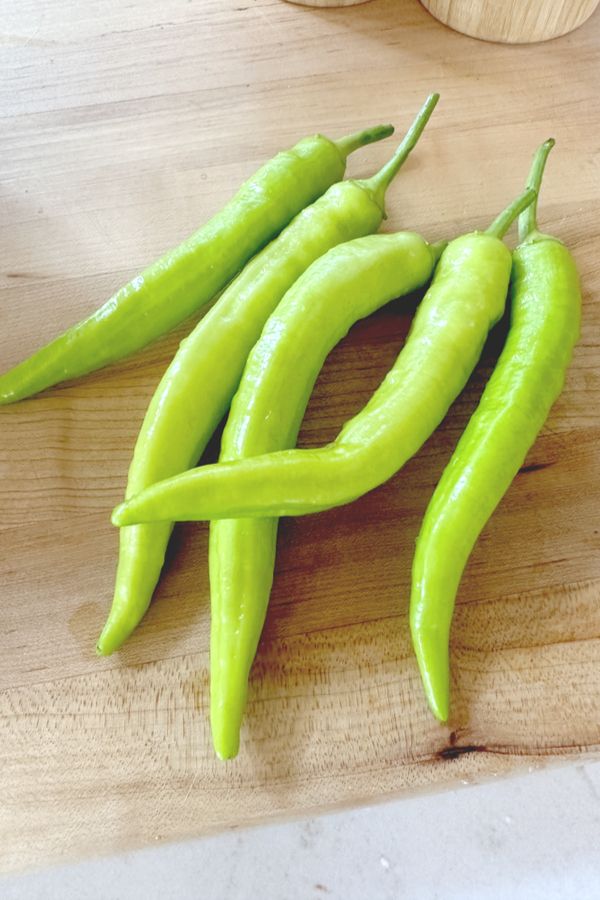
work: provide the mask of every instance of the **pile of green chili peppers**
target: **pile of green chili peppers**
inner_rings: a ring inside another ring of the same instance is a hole
[[[384,217],[387,188],[420,138],[439,97],[429,96],[389,162],[370,179],[342,181],[347,155],[363,146],[391,135],[393,128],[383,124],[333,142],[319,134],[276,156],[244,184],[232,200],[200,230],[120,290],[101,309],[0,377],[0,405],[10,403],[125,357],[202,309],[222,290],[217,301],[183,341],[153,395],[134,450],[124,501],[112,514],[120,531],[120,547],[113,604],[96,649],[104,656],[118,649],[143,618],[158,582],[174,521],[210,520],[209,565],[211,593],[211,725],[215,752],[224,759],[237,755],[250,671],[265,619],[274,571],[278,516],[309,514],[347,503],[388,480],[412,457],[437,427],[475,368],[489,331],[501,317],[510,296],[510,326],[506,343],[493,373],[426,510],[413,562],[410,622],[413,643],[429,707],[440,722],[449,718],[449,635],[455,599],[465,565],[478,536],[518,472],[562,387],[579,329],[581,301],[577,271],[571,255],[560,241],[537,230],[537,198],[552,139],[536,151],[526,189],[485,229],[432,245],[413,232],[375,235]],[[327,355],[358,319],[428,284],[407,339],[390,371],[364,408],[344,425],[336,439],[320,449],[294,450],[305,408]],[[228,409],[219,463],[192,469]],[[518,216],[520,244],[512,254],[501,239]]]

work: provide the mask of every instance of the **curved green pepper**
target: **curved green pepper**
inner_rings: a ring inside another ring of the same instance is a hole
[[[500,239],[511,222],[535,198],[534,190],[528,190],[506,209],[485,233],[474,232],[451,241],[442,255],[432,283],[418,309],[406,344],[379,389],[359,414],[345,424],[336,440],[322,449],[286,450],[247,459],[205,466],[156,484],[116,508],[112,523],[121,526],[139,522],[213,519],[252,516],[302,515],[348,503],[386,481],[414,455],[444,417],[451,403],[463,388],[480,355],[487,333],[503,312],[511,269],[511,253]]]
[[[393,127],[384,124],[334,142],[320,135],[303,139],[290,150],[279,153],[245,182],[229,203],[198,231],[129,282],[95,312],[0,377],[0,405],[14,403],[60,382],[89,373],[124,357],[145,346],[205,306],[261,247],[274,237],[297,213],[343,177],[347,155],[356,149],[392,134]]]
[[[302,418],[315,381],[329,351],[345,335],[353,323],[393,299],[419,288],[429,279],[441,247],[431,247],[417,234],[403,233],[363,237],[337,246],[311,265],[287,293],[266,324],[260,338],[250,354],[223,433],[220,461],[242,459],[294,446]],[[238,754],[240,725],[246,701],[248,677],[264,622],[272,582],[278,520],[270,519],[229,519],[211,522],[209,549],[211,596],[211,723],[214,747],[219,757],[228,759]]]
[[[311,263],[334,245],[377,230],[384,215],[385,191],[420,136],[438,100],[438,94],[429,97],[391,160],[372,178],[365,181],[345,181],[332,186],[320,199],[300,213],[289,226],[247,265],[181,346],[155,392],[140,431],[129,473],[126,496],[131,497],[153,483],[185,470],[196,462],[231,401],[241,377],[248,353],[259,337],[265,322],[291,285]],[[114,597],[109,617],[97,644],[98,652],[105,655],[116,650],[137,626],[147,609],[160,574],[172,523],[127,528],[120,534],[120,551]]]
[[[449,634],[455,599],[464,568],[477,538],[519,470],[564,385],[565,375],[579,332],[581,300],[577,270],[571,254],[559,240],[537,232],[536,203],[523,213],[519,228],[521,243],[514,253],[511,290],[511,324],[506,344],[478,405],[430,501],[418,536],[413,566],[410,617],[412,637],[429,706],[438,720],[445,721],[449,713]],[[536,152],[528,185],[539,190],[546,158],[554,142],[549,140]]]

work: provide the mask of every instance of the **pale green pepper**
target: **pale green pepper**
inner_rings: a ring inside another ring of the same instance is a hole
[[[372,178],[362,181],[344,181],[332,186],[321,198],[301,212],[284,231],[247,265],[181,346],[155,392],[142,425],[129,472],[126,496],[131,497],[158,480],[185,470],[196,463],[235,393],[248,355],[266,321],[288,289],[315,259],[337,244],[377,230],[385,214],[384,203],[386,189],[417,142],[437,102],[438,95],[430,95],[391,160]],[[138,526],[120,532],[120,551],[113,604],[97,646],[99,653],[106,655],[116,650],[138,625],[148,607],[162,567],[172,525],[168,523]]]
[[[250,353],[238,391],[234,397],[221,444],[220,461],[243,459],[294,445],[308,399],[328,351],[346,334],[351,325],[392,299],[421,287],[430,277],[441,246],[431,247],[415,233],[403,233],[363,237],[335,247],[311,265],[289,290],[267,322],[259,340]],[[214,747],[220,758],[231,758],[238,752],[240,727],[246,700],[248,676],[265,618],[273,574],[278,519],[223,519],[211,523],[209,547],[211,598],[211,722]]]
[[[204,307],[230,280],[255,253],[270,240],[301,210],[343,177],[347,155],[357,149],[392,134],[393,127],[384,124],[334,142],[320,135],[303,139],[290,150],[281,152],[255,173],[239,190],[230,202],[197,232],[133,279],[90,316],[77,324],[0,377],[0,405],[12,403],[30,396],[62,381],[84,375],[123,358],[146,345]]]
[[[238,517],[303,515],[348,503],[386,481],[413,456],[442,420],[452,402],[463,388],[478,359],[489,330],[503,314],[511,268],[511,253],[500,239],[513,220],[535,198],[535,190],[528,190],[513,202],[486,231],[468,234],[451,241],[442,255],[432,283],[418,309],[404,348],[380,387],[360,413],[344,425],[336,440],[322,449],[289,450],[202,467],[155,484],[116,508],[112,523],[122,526],[141,522],[207,520]]]
[[[511,290],[511,323],[507,341],[479,403],[429,503],[417,541],[413,566],[410,618],[413,641],[429,706],[438,720],[445,721],[449,713],[449,635],[456,595],[465,565],[481,531],[518,472],[563,387],[566,371],[579,333],[581,300],[578,275],[572,256],[560,241],[537,231],[536,202],[522,214],[519,226],[521,245],[514,251]],[[539,191],[546,158],[554,142],[547,141],[535,155],[528,186]]]

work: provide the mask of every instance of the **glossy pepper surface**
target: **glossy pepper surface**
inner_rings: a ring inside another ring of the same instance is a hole
[[[438,100],[437,94],[429,97],[391,160],[373,178],[363,181],[343,181],[331,187],[321,198],[301,212],[284,231],[249,263],[184,342],[163,377],[150,404],[137,441],[129,473],[126,496],[133,496],[149,485],[187,469],[197,461],[229,405],[241,378],[245,362],[267,319],[285,293],[314,260],[339,243],[377,230],[384,215],[385,191],[420,136]],[[114,598],[108,619],[97,644],[98,652],[105,655],[116,650],[136,627],[148,607],[162,567],[172,525],[168,522],[122,530]]]
[[[189,238],[130,281],[96,311],[0,377],[0,405],[21,400],[60,382],[89,373],[124,357],[145,346],[205,306],[259,249],[277,234],[295,215],[343,177],[347,155],[358,148],[393,133],[393,127],[384,124],[334,142],[320,135],[303,139],[290,150],[279,153],[252,176],[222,210]]]
[[[221,445],[220,461],[246,458],[295,445],[300,423],[318,374],[330,349],[344,336],[355,321],[366,316],[395,297],[401,296],[423,285],[430,278],[440,247],[430,247],[418,234],[404,233],[364,237],[339,245],[317,260],[294,284],[268,320],[260,338],[250,354],[228,418]],[[248,677],[264,621],[272,582],[278,521],[274,518],[252,519],[224,519],[211,523],[209,547],[211,598],[211,725],[215,749],[220,758],[232,758],[238,751],[240,725],[246,701]]]
[[[114,510],[113,521],[116,525],[165,520],[197,520],[252,516],[272,516],[308,514],[347,503],[386,481],[414,455],[444,417],[451,403],[463,388],[480,355],[487,333],[503,313],[511,267],[511,253],[500,239],[511,222],[533,199],[536,191],[528,190],[500,215],[487,232],[466,234],[450,242],[442,255],[432,283],[418,309],[404,348],[389,373],[363,410],[345,424],[336,440],[322,449],[282,451],[246,459],[202,467],[154,485]]]
[[[578,275],[572,256],[560,241],[537,231],[535,203],[522,214],[519,226],[521,243],[514,252],[511,285],[511,321],[507,341],[478,405],[430,501],[418,536],[413,566],[410,613],[411,633],[430,710],[443,722],[449,716],[449,634],[457,590],[471,550],[486,523],[520,469],[563,386],[565,375],[579,333],[581,301]],[[537,150],[528,185],[539,190],[545,162],[554,141],[548,141]]]

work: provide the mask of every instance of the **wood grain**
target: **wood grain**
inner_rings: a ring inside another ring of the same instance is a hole
[[[344,11],[311,11],[274,0],[206,0],[201,4],[160,0],[88,7],[72,0],[25,1],[2,10],[1,75],[0,367],[5,368],[98,305],[130,276],[209,217],[264,159],[316,129],[335,136],[373,122],[393,120],[403,130],[429,90],[440,89],[443,98],[415,155],[390,193],[387,228],[414,227],[433,240],[486,224],[521,187],[534,147],[551,133],[557,138],[541,202],[543,227],[566,241],[577,257],[585,287],[583,331],[563,395],[523,469],[477,546],[462,585],[452,639],[454,713],[444,728],[427,713],[410,647],[406,614],[412,547],[428,498],[475,403],[501,344],[502,327],[492,336],[478,370],[444,424],[412,462],[388,484],[345,509],[283,522],[273,600],[253,677],[240,757],[224,765],[213,757],[207,723],[208,593],[205,526],[176,528],[167,570],[145,621],[120,655],[98,660],[93,647],[111,599],[117,544],[108,513],[122,495],[133,444],[150,396],[186,327],[119,365],[0,412],[0,629],[0,852],[2,869],[14,869],[184,837],[251,822],[459,784],[600,752],[600,530],[598,498],[600,415],[598,208],[600,185],[598,149],[600,18],[558,42],[525,48],[475,43],[440,26],[419,4],[382,0]],[[318,383],[300,438],[304,446],[323,443],[363,404],[397,354],[410,322],[410,307],[396,302],[356,328],[332,354]],[[348,173],[367,176],[391,153],[390,141],[353,156]]]
[[[599,0],[421,0],[424,7],[443,23],[460,32],[483,40],[513,43],[530,43],[552,39],[568,33],[583,24],[593,13],[599,5]]]

